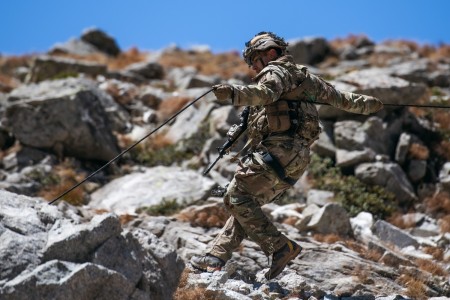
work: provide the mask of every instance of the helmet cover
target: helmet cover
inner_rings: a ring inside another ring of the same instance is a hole
[[[256,52],[263,51],[273,48],[280,49],[284,53],[288,45],[283,38],[279,37],[271,32],[261,32],[254,36],[250,41],[245,43],[246,48],[243,51],[243,55],[244,59],[248,65],[252,65],[252,60],[253,56]]]

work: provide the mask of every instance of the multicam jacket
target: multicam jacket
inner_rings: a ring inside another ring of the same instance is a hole
[[[292,56],[287,55],[271,62],[254,78],[257,84],[247,85],[233,85],[234,91],[232,99],[233,105],[240,106],[252,106],[248,120],[249,136],[252,146],[256,147],[260,142],[270,136],[290,136],[295,135],[302,138],[310,144],[317,139],[320,132],[319,119],[317,109],[313,103],[318,102],[328,104],[345,111],[362,114],[369,114],[380,110],[384,105],[376,98],[369,96],[339,91],[327,82],[308,72],[306,67],[294,63]]]

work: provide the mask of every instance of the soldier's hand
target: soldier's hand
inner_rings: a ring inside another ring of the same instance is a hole
[[[216,97],[219,101],[224,101],[232,98],[233,94],[234,91],[232,86],[228,84],[219,84],[213,86],[213,91]]]
[[[377,98],[373,97],[370,98],[372,98],[370,102],[370,113],[375,113],[383,109],[384,107],[383,103]]]

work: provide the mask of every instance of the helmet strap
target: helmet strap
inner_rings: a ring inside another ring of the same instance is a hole
[[[260,55],[259,60],[260,62],[263,67],[266,67],[266,65],[263,60],[261,56]]]

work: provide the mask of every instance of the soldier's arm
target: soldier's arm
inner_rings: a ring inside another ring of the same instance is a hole
[[[305,79],[300,86],[301,91],[307,99],[313,102],[320,102],[332,105],[333,106],[342,110],[354,113],[365,114],[375,113],[383,108],[382,102],[377,98],[370,96],[348,92],[340,91],[330,84],[317,76],[306,71],[306,75]]]
[[[233,104],[237,106],[252,106],[267,105],[278,100],[283,93],[283,92],[287,90],[286,80],[283,78],[287,75],[281,68],[271,67],[266,70],[264,70],[258,75],[257,79],[258,83],[244,86],[245,85],[233,85],[234,91],[232,99]]]

